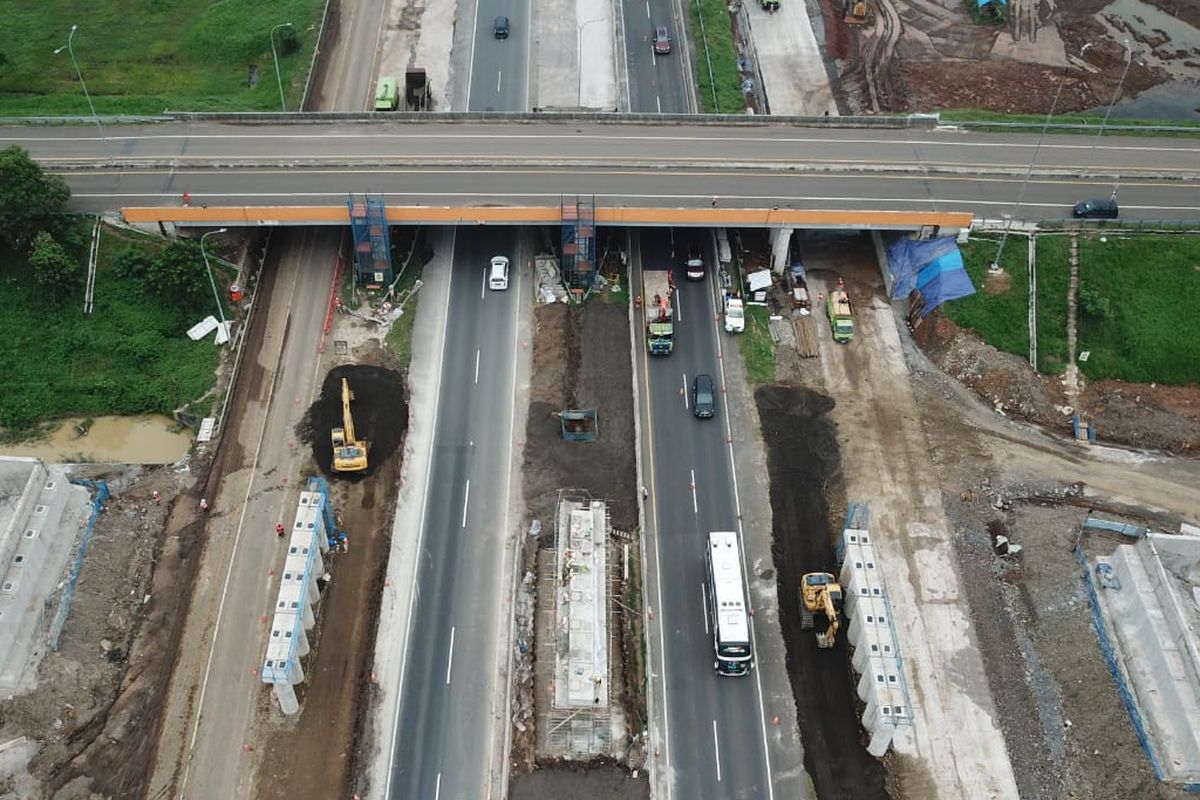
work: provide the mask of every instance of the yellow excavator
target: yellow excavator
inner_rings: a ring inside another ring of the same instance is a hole
[[[843,598],[842,588],[831,573],[807,573],[802,578],[800,592],[801,628],[805,630],[814,629],[814,616],[819,613],[823,613],[827,620],[827,626],[824,631],[818,631],[816,635],[818,647],[824,649],[832,648],[836,640],[837,633],[840,628],[840,615]]]
[[[358,440],[355,435],[354,425],[350,407],[354,395],[349,386],[347,378],[341,379],[343,414],[343,427],[332,428],[331,434],[333,453],[333,471],[338,472],[359,472],[367,469],[368,465],[367,456],[368,442]]]

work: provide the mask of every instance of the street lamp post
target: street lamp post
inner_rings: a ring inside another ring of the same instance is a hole
[[[996,255],[990,267],[994,271],[1000,269],[1000,259],[1009,234],[1012,218],[1021,205],[1033,169],[1049,125],[1056,110],[1070,67],[1069,60],[1064,68],[1054,97],[1049,111],[1045,119],[1031,159],[1021,185],[1016,203],[1012,214],[1008,215]],[[1081,58],[1093,44],[1087,43],[1081,47],[1079,54]]]
[[[285,27],[293,27],[292,22],[285,22],[271,28],[269,33],[277,82],[279,90],[282,111],[286,112],[286,104],[281,79],[276,48],[274,40],[274,32],[279,29]]]
[[[582,35],[586,26],[595,22],[604,22],[605,18],[591,18],[577,25],[577,107],[582,108],[581,92],[582,70]]]
[[[1092,146],[1089,156],[1090,163],[1094,164],[1094,151],[1102,136],[1107,122],[1115,104],[1119,98],[1127,74],[1133,61],[1130,39],[1126,36],[1123,41],[1125,52],[1125,64],[1112,98],[1107,108]],[[1112,198],[1115,199],[1119,184],[1114,184]]]
[[[80,83],[94,120],[97,126],[100,137],[104,139],[103,129],[92,100],[86,86],[77,61],[73,52],[73,37],[77,29],[77,24],[73,24],[70,30],[67,44],[59,47],[52,52],[56,55],[60,54],[65,48],[68,52],[78,79]]]
[[[200,241],[200,248],[216,303],[221,327],[224,331],[226,327],[226,321],[223,312],[223,308],[219,294],[217,290],[214,277],[204,245],[205,239],[209,236],[215,234],[225,233],[228,229],[224,227],[202,234]]]

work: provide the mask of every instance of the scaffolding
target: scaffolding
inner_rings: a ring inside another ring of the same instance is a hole
[[[568,289],[578,296],[592,287],[596,274],[595,197],[585,198],[578,196],[571,200],[564,195],[561,199],[561,274]]]
[[[382,196],[350,195],[348,205],[354,244],[354,261],[356,282],[370,289],[378,289],[390,284],[394,277],[391,262],[390,234],[386,216],[386,207]]]

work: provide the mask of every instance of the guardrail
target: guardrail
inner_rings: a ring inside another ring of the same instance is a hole
[[[201,123],[294,125],[320,123],[367,123],[371,124],[404,123],[547,123],[551,122],[669,126],[686,125],[706,127],[784,127],[910,129],[933,129],[939,124],[937,115],[875,116],[780,116],[771,115],[626,113],[536,109],[532,112],[510,113],[478,112],[295,112],[244,112],[240,113],[178,112],[167,110],[157,116],[118,116],[101,118],[102,125],[149,124],[180,122]],[[94,125],[93,117],[72,116],[68,117],[0,117],[0,125]]]

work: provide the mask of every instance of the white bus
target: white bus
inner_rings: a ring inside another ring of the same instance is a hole
[[[708,536],[708,546],[706,552],[706,566],[708,607],[706,611],[710,620],[714,651],[714,670],[719,676],[742,676],[748,674],[752,663],[752,650],[749,626],[749,613],[743,581],[742,565],[737,534],[733,532],[711,532]]]

